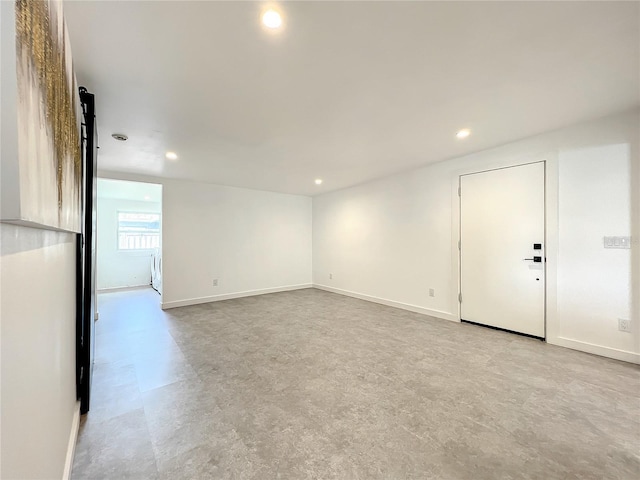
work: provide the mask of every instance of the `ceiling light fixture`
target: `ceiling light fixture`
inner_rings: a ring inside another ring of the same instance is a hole
[[[279,28],[282,24],[282,18],[279,12],[273,9],[269,9],[263,13],[262,17],[262,21],[263,25],[270,29],[275,29]]]
[[[146,201],[150,200],[150,196],[149,195],[145,195],[144,197],[144,201],[145,199]]]
[[[315,184],[317,185],[321,185],[323,182],[323,180],[318,178],[319,179],[315,179]]]
[[[469,129],[463,129],[459,131],[458,131],[456,135],[457,138],[460,139],[467,138],[470,134],[471,133]]]
[[[111,135],[115,140],[120,141],[126,141],[128,138],[128,136],[124,134],[118,133],[114,133]]]
[[[176,160],[178,159],[178,155],[175,152],[169,151],[167,153],[166,151],[165,157],[169,160]]]

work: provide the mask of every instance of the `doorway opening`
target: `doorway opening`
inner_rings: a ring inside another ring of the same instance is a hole
[[[97,188],[97,257],[96,280],[98,293],[102,292],[127,288],[153,288],[161,297],[162,288],[162,185],[157,184],[99,178]]]

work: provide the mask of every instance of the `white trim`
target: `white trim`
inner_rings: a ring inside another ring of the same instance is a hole
[[[623,361],[638,364],[640,364],[640,354],[628,351],[616,349],[562,337],[558,337],[551,339],[547,339],[547,343],[588,353]]]
[[[120,291],[133,290],[149,288],[152,288],[150,284],[145,284],[143,285],[126,286],[118,287],[109,287],[98,289],[97,288],[97,293],[108,293]]]
[[[392,307],[410,311],[450,321],[457,322],[461,321],[454,314],[437,310],[433,310],[418,306],[390,300],[368,295],[335,288],[319,284],[313,284],[313,288],[327,291],[338,294],[343,295]]]
[[[62,479],[67,480],[71,479],[71,474],[79,430],[80,414],[80,401],[76,402],[76,406],[73,417],[72,422],[67,451],[64,468]]]
[[[637,364],[640,364],[640,354],[636,353],[588,343],[562,337],[556,337],[554,338],[547,338],[547,343],[558,346],[596,355]],[[461,321],[454,314],[403,303],[340,289],[319,284],[312,284],[314,288],[371,302],[402,309],[438,318],[455,322]]]
[[[558,177],[558,154],[546,156],[545,171],[545,254],[546,258],[545,293],[545,338],[547,342],[553,344],[559,337],[561,320],[558,315],[558,264],[559,242],[559,220],[558,197],[559,188]]]
[[[233,293],[188,299],[161,303],[161,308],[164,310],[172,308],[180,307],[213,302],[232,299],[281,292],[304,289],[311,288],[314,286],[310,283],[306,284],[293,285],[270,288],[253,290]]]

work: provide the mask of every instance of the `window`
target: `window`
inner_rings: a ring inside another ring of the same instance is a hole
[[[127,212],[118,212],[118,249],[123,250],[129,250],[152,249],[160,246],[160,214]]]

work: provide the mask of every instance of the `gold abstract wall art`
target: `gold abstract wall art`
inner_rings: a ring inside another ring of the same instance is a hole
[[[15,31],[17,94],[17,128],[20,217],[25,223],[69,231],[80,231],[81,220],[82,164],[80,129],[80,102],[71,57],[69,40],[63,16],[61,0],[15,0]]]

